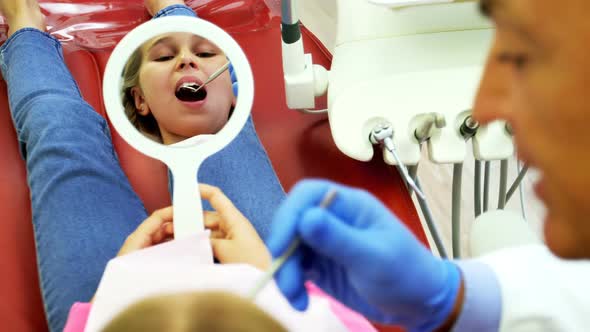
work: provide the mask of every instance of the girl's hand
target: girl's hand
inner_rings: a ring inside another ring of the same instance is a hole
[[[125,242],[117,255],[120,256],[142,249],[168,241],[173,239],[173,213],[172,206],[153,212],[151,216],[144,220],[133,233],[128,236]]]
[[[205,217],[204,219],[205,227],[211,230],[211,239],[214,256],[222,263],[247,263],[265,271],[270,266],[271,260],[270,253],[256,231],[250,223],[224,194],[220,189],[212,186],[201,184],[200,189],[201,197],[209,201],[216,212],[205,211]]]

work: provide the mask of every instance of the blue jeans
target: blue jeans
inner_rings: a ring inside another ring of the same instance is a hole
[[[112,144],[108,124],[83,99],[77,86],[65,64],[59,42],[47,34],[33,28],[25,28],[14,33],[0,49],[0,64],[3,76],[7,83],[10,108],[20,146],[27,168],[27,178],[31,193],[32,215],[41,288],[50,331],[62,331],[70,306],[77,301],[88,301],[95,291],[107,262],[115,256],[125,239],[147,216],[144,206],[132,189],[120,166]],[[229,146],[205,161],[198,175],[200,181],[219,186],[251,221],[262,236],[267,234],[274,209],[285,196],[264,150],[258,139],[251,118],[244,129]],[[171,6],[157,15],[195,15],[191,10],[183,6]]]

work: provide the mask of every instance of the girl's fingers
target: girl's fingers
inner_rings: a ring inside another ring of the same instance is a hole
[[[226,237],[226,233],[220,230],[212,230],[210,234],[210,239],[225,239]]]
[[[157,231],[153,233],[152,238],[152,243],[154,244],[158,244],[162,242],[167,238],[173,236],[173,223],[171,222],[165,222]]]
[[[235,222],[235,221],[244,219],[244,217],[241,213],[233,204],[223,193],[219,188],[212,186],[204,184],[200,184],[199,188],[202,198],[210,202],[211,206],[220,214],[220,218],[223,223],[227,223],[227,226],[231,226],[231,223]]]
[[[163,226],[166,235],[173,235],[174,233],[174,229],[172,221],[167,223],[166,222]]]
[[[173,213],[172,206],[154,211],[136,230],[135,232],[144,234],[149,235],[153,234],[155,232],[160,229],[163,224],[167,222],[172,222],[173,218]]]
[[[232,249],[231,241],[223,239],[217,239],[213,238],[215,239],[211,239],[211,243],[212,247],[213,255],[220,263],[229,263],[226,259],[226,255],[228,254],[228,250],[231,251]]]
[[[220,217],[219,213],[212,211],[204,211],[204,222],[205,228],[210,229],[215,229],[219,228],[220,224],[221,217]]]

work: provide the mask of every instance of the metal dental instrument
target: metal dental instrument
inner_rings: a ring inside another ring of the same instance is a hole
[[[500,210],[504,209],[507,201],[506,196],[507,198],[507,188],[508,166],[508,160],[506,159],[501,161],[500,176],[499,194],[498,203],[498,209]]]
[[[451,212],[452,220],[452,240],[453,258],[457,259],[461,257],[461,211],[461,198],[462,190],[461,192],[462,183],[463,163],[457,163],[453,165],[453,173],[452,196],[452,208]]]
[[[300,244],[301,242],[299,238],[295,238],[290,244],[287,250],[279,257],[272,262],[271,266],[259,280],[256,284],[252,289],[248,295],[248,299],[254,301],[257,296],[260,292],[268,283],[279,269],[294,252]],[[327,208],[332,202],[335,199],[337,192],[335,189],[330,189],[324,196],[319,206],[321,208]]]
[[[195,93],[215,79],[228,69],[230,65],[230,64],[229,60],[228,62],[210,76],[202,85],[195,89],[194,87],[188,86],[184,87],[193,90],[193,93]]]
[[[439,254],[443,258],[447,258],[448,256],[437,227],[437,224],[434,218],[426,200],[421,198],[422,197],[417,196],[417,200],[419,204],[426,223]],[[421,188],[420,180],[415,176],[415,181],[418,187]]]
[[[484,166],[484,176],[483,203],[483,207],[482,211],[486,212],[488,211],[489,201],[489,194],[490,178],[491,166],[490,161],[485,161]]]
[[[394,133],[393,129],[390,125],[386,123],[382,123],[377,125],[372,131],[370,135],[370,140],[372,144],[379,144],[385,147],[393,156],[397,164],[396,166],[408,184],[420,198],[426,199],[423,193],[409,174],[407,169],[399,157],[394,146],[392,138]]]
[[[508,203],[508,202],[513,195],[516,190],[520,187],[521,183],[527,172],[530,166],[526,165],[521,169],[519,169],[519,173],[516,179],[508,191],[507,195],[506,196],[506,203]]]

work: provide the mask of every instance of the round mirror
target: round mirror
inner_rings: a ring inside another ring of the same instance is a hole
[[[123,38],[114,50],[106,66],[103,87],[104,100],[108,116],[117,132],[132,146],[144,154],[162,161],[171,169],[174,179],[173,206],[176,238],[191,235],[203,230],[202,210],[196,174],[203,160],[220,150],[235,138],[247,121],[253,101],[253,79],[251,69],[243,51],[229,35],[213,24],[194,17],[173,16],[155,19],[138,26]],[[239,81],[239,99],[236,88]]]

